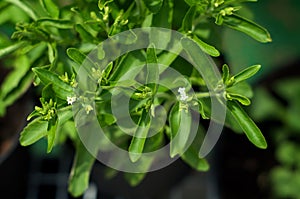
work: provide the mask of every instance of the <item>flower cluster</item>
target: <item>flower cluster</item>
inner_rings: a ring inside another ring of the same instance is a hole
[[[189,98],[188,97],[187,95],[184,87],[179,87],[178,91],[180,95],[180,99],[179,97],[180,101],[185,101]]]

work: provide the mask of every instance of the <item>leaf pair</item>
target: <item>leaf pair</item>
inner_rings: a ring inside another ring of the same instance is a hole
[[[265,139],[260,130],[239,104],[237,102],[241,103],[243,105],[250,105],[250,101],[248,97],[246,97],[244,93],[247,93],[247,91],[239,89],[239,85],[243,85],[244,81],[251,77],[257,73],[261,67],[260,65],[251,66],[245,69],[237,74],[230,77],[230,72],[228,66],[225,64],[222,69],[223,74],[222,75],[222,80],[225,85],[226,89],[226,97],[228,100],[226,104],[227,108],[245,133],[248,139],[256,146],[263,149],[267,148],[267,144]]]

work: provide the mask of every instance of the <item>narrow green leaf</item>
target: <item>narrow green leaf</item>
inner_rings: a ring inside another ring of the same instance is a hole
[[[76,152],[74,162],[71,170],[69,184],[68,190],[71,194],[72,196],[77,197],[81,196],[89,186],[89,178],[92,167],[94,163],[95,159],[86,149],[84,145],[79,141],[76,145]]]
[[[85,86],[92,86],[89,88],[93,88],[94,81],[99,81],[93,76],[93,72],[94,73],[92,69],[93,69],[97,70],[98,68],[90,58],[84,54],[79,50],[75,48],[68,48],[67,51],[68,56],[76,63],[79,65],[73,66],[73,67],[76,72],[77,73],[80,67],[83,69],[80,77],[78,78],[85,78],[89,77],[89,80],[80,80],[83,81],[87,81],[87,85]],[[82,83],[81,86],[84,86]]]
[[[153,13],[157,13],[161,8],[163,3],[163,0],[143,0],[144,3],[149,10],[150,11]]]
[[[146,140],[147,135],[150,127],[150,117],[147,111],[144,109],[141,117],[138,123],[138,126],[135,133],[134,134],[132,139],[128,150],[129,152],[129,156],[132,162],[135,162],[139,160],[142,155],[142,154]]]
[[[181,155],[181,158],[188,164],[193,168],[197,170],[198,171],[208,171],[209,169],[209,165],[207,161],[203,158],[199,158],[198,154],[198,150],[197,152],[192,146],[188,148],[185,153]]]
[[[203,158],[200,158],[199,155],[199,151],[203,143],[205,132],[204,128],[200,125],[199,124],[197,131],[197,133],[193,139],[193,141],[186,151],[181,156],[181,157],[183,160],[185,162],[193,168],[197,170],[198,171],[206,171],[209,169],[209,165],[207,161]]]
[[[52,84],[52,88],[55,93],[56,97],[60,98],[61,99],[66,100],[68,96],[69,97],[72,97],[74,95],[73,92],[68,91],[68,90],[62,88],[62,87],[55,85],[57,84]]]
[[[13,4],[21,9],[30,17],[34,20],[37,20],[37,18],[36,14],[32,8],[31,8],[27,5],[19,0],[6,0],[4,1],[9,2]]]
[[[182,22],[182,28],[187,34],[187,32],[192,30],[193,28],[193,22],[196,12],[196,6],[191,6],[184,17],[183,21]]]
[[[81,52],[76,48],[68,48],[67,51],[67,55],[75,62],[80,65],[83,63],[86,58],[86,55]]]
[[[19,56],[19,57],[15,59],[14,64],[15,65],[14,70],[9,73],[6,75],[4,80],[1,84],[0,97],[0,99],[4,99],[8,94],[18,87],[21,82],[23,78],[30,69],[30,62],[26,56]]]
[[[154,44],[151,44],[147,50],[147,78],[146,83],[149,84],[150,82],[150,85],[148,85],[151,89],[153,93],[153,95],[155,95],[157,88],[157,86],[159,78],[159,67],[157,63],[158,63]]]
[[[233,76],[233,81],[234,83],[232,84],[236,84],[249,78],[256,74],[260,69],[261,67],[261,65],[255,65],[251,66],[245,69],[237,74]]]
[[[236,100],[242,104],[243,105],[247,106],[251,104],[251,103],[250,99],[245,96],[235,93],[227,93],[227,99],[232,100]]]
[[[132,186],[136,186],[145,178],[146,174],[147,173],[125,173],[124,176],[125,180]]]
[[[59,125],[62,125],[63,124],[73,117],[73,112],[71,106],[67,106],[67,107],[62,108],[58,110],[57,109],[57,113]]]
[[[48,121],[44,121],[41,117],[39,117],[30,122],[23,130],[20,135],[19,141],[22,146],[26,146],[30,145],[34,143],[40,139],[47,135]]]
[[[172,158],[177,155],[181,155],[185,152],[187,145],[186,147],[187,140],[188,142],[189,133],[191,129],[191,125],[192,121],[191,114],[189,110],[183,110],[185,109],[180,110],[179,105],[180,107],[179,103],[176,103],[172,108],[170,112],[169,118],[169,122],[171,129],[171,134],[170,151],[170,155]]]
[[[206,84],[209,89],[215,89],[219,83],[221,77],[218,77],[218,75],[215,70],[216,67],[214,62],[203,52],[202,51],[199,45],[193,40],[189,38],[185,37],[181,39],[181,44],[186,53],[189,55],[190,61],[203,77],[204,80]]]
[[[203,119],[209,119],[209,117],[206,110],[207,110],[206,104],[203,103],[201,99],[196,100],[198,101],[198,110],[195,110],[199,112]]]
[[[72,21],[68,20],[55,19],[47,18],[40,18],[42,19],[38,19],[37,22],[39,25],[44,26],[54,27],[60,29],[72,29],[74,25]]]
[[[220,53],[215,47],[208,44],[199,39],[196,35],[193,35],[193,39],[199,46],[204,52],[214,57],[216,57],[220,56]]]
[[[230,77],[230,73],[229,68],[227,64],[224,64],[222,68],[222,76],[223,82],[226,86],[227,85],[227,81],[228,82]]]
[[[133,79],[136,75],[141,69],[143,68],[138,66],[143,66],[143,65],[145,62],[146,58],[144,54],[140,51],[133,51],[135,52],[131,52],[126,55],[122,57],[121,61],[120,61],[112,72],[112,74],[110,80],[117,81],[121,78],[123,79],[125,74],[127,75],[126,78],[127,79]],[[137,71],[137,73],[136,74],[132,74],[132,76],[128,76],[128,71]]]
[[[264,149],[268,148],[267,147],[267,143],[263,135],[260,130],[253,121],[242,108],[237,102],[227,101],[227,107],[233,116],[245,133],[247,137],[253,144],[259,148]]]
[[[231,14],[233,15],[228,15],[224,16],[224,19],[223,24],[224,24],[231,28],[242,32],[245,33],[258,41],[263,43],[270,42],[272,41],[271,37],[269,33],[266,29],[259,25],[247,19],[235,14]]]
[[[76,24],[75,27],[75,29],[79,34],[83,41],[89,42],[92,43],[96,40],[95,39],[90,32],[89,32],[83,27],[84,26],[80,24]]]
[[[71,95],[73,92],[73,88],[68,84],[62,81],[58,76],[58,75],[52,72],[42,68],[36,67],[37,68],[32,68],[33,72],[39,77],[42,82],[46,85],[50,83],[51,83],[56,86],[70,93]]]
[[[24,47],[27,43],[28,42],[17,42],[19,43],[15,43],[11,45],[0,49],[0,58],[1,58],[11,53],[12,53],[20,48]]]
[[[40,0],[41,4],[45,10],[50,16],[54,18],[58,18],[59,16],[59,9],[57,5],[51,0],[41,0],[41,2]]]
[[[30,65],[29,60],[24,56],[18,56],[20,57],[15,60],[15,69],[7,75],[2,84],[0,88],[0,116],[5,114],[6,110],[7,107],[11,105],[21,96],[26,92],[31,85],[32,83],[34,74],[29,71]]]
[[[49,62],[53,65],[57,59],[58,55],[57,57],[57,50],[56,43],[47,43],[48,49],[48,56]]]
[[[52,150],[55,143],[56,133],[57,128],[58,124],[58,120],[56,118],[52,118],[48,123],[47,142],[48,140],[47,153],[50,153]]]
[[[146,118],[145,117],[144,115],[140,120],[139,125],[131,140],[131,142],[128,150],[129,152],[129,156],[131,161],[134,162],[138,161],[141,157],[143,152],[146,139],[149,129],[149,123],[148,125],[146,120],[150,120]],[[143,114],[147,114],[148,115],[148,113],[146,113],[146,111],[145,110]],[[147,117],[149,118],[149,116],[146,116]]]
[[[171,29],[172,28],[173,14],[173,10],[174,4],[173,0],[164,0],[161,8],[158,13],[154,14],[152,20],[152,26],[157,27],[167,28]]]

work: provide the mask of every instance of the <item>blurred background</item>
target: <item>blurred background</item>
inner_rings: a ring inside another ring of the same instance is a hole
[[[255,16],[254,20],[259,24],[267,28],[272,35],[273,43],[261,44],[245,35],[230,29],[225,29],[220,47],[224,54],[225,62],[230,65],[234,73],[244,68],[258,63],[262,65],[262,70],[251,80],[254,90],[254,96],[251,107],[247,110],[261,129],[269,145],[268,149],[262,150],[255,148],[245,137],[225,129],[216,147],[209,157],[209,161],[212,166],[210,171],[206,173],[200,173],[192,170],[180,160],[162,170],[150,173],[142,183],[135,188],[131,188],[120,175],[110,180],[105,180],[104,167],[98,162],[93,169],[90,188],[82,198],[87,199],[99,198],[108,199],[136,199],[158,198],[165,199],[196,199],[275,198],[300,198],[300,59],[300,0],[261,0],[248,6],[252,13],[244,12],[250,16]],[[58,199],[71,198],[67,192],[67,183],[73,156],[73,149],[71,143],[58,147],[50,154],[45,154],[46,142],[42,140],[32,146],[24,148],[18,145],[18,134],[26,123],[25,118],[31,112],[34,103],[32,99],[34,92],[30,90],[21,99],[7,110],[6,116],[0,119],[0,198],[23,199],[34,199],[38,198],[47,199]],[[12,15],[8,17],[0,15],[0,47],[5,46],[3,37],[12,34],[14,28],[9,21],[17,21],[26,16],[15,15],[12,7]],[[9,70],[3,66],[0,66],[0,84]]]

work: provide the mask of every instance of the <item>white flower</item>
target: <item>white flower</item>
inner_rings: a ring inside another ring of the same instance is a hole
[[[183,87],[179,87],[178,91],[181,95],[182,94],[184,93],[185,95],[185,88]]]
[[[179,87],[178,91],[180,95],[180,98],[178,98],[182,101],[186,101],[188,98],[188,96],[187,95],[184,87]]]
[[[186,101],[188,98],[188,96],[186,95],[180,95],[180,100],[182,101]]]
[[[68,105],[72,105],[76,100],[77,99],[76,96],[70,97],[69,95],[67,98]]]

